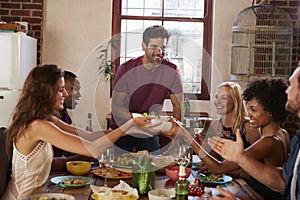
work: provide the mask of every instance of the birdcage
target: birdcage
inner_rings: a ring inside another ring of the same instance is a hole
[[[232,41],[231,72],[231,76],[283,76],[285,77],[290,75],[292,62],[292,50],[293,30],[293,26],[291,18],[284,10],[272,6],[264,1],[264,0],[259,3],[254,5],[254,0],[253,1],[252,6],[243,10],[235,17],[232,29]]]

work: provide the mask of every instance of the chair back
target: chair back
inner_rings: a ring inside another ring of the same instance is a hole
[[[12,161],[9,157],[6,150],[5,141],[5,132],[6,128],[2,127],[0,129],[0,200],[3,195],[4,195],[5,191],[10,179],[12,165]]]

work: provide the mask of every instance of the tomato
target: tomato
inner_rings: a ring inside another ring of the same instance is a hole
[[[190,188],[189,191],[189,195],[192,196],[196,196],[197,192],[194,188]]]
[[[198,181],[195,179],[194,183],[190,184],[189,187],[189,195],[192,196],[202,196],[200,195],[204,194],[204,185],[201,183],[199,179],[198,180]]]

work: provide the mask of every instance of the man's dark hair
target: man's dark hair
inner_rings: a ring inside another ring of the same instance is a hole
[[[152,38],[166,38],[168,44],[168,41],[171,35],[171,33],[162,26],[158,25],[153,25],[155,26],[151,26],[146,29],[145,30],[143,33],[143,43],[145,43],[148,47],[149,40]]]
[[[66,81],[71,79],[78,78],[76,77],[78,76],[73,73],[69,71],[65,70],[64,73],[64,78]]]

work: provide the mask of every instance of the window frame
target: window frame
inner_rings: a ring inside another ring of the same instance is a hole
[[[112,36],[119,35],[121,32],[121,19],[134,20],[149,20],[172,21],[186,21],[187,19],[191,22],[203,22],[204,27],[203,36],[203,45],[204,51],[202,59],[202,71],[201,90],[201,94],[188,93],[184,93],[189,99],[198,100],[210,100],[211,82],[212,57],[212,35],[213,29],[212,31],[213,11],[213,0],[204,0],[204,18],[194,18],[172,17],[164,17],[142,16],[135,16],[121,15],[122,4],[122,0],[113,0],[112,9]],[[118,58],[114,60],[114,64],[113,73],[115,73],[117,69],[120,64],[120,48],[116,48],[111,50],[112,57]],[[120,47],[119,41],[116,45]]]

